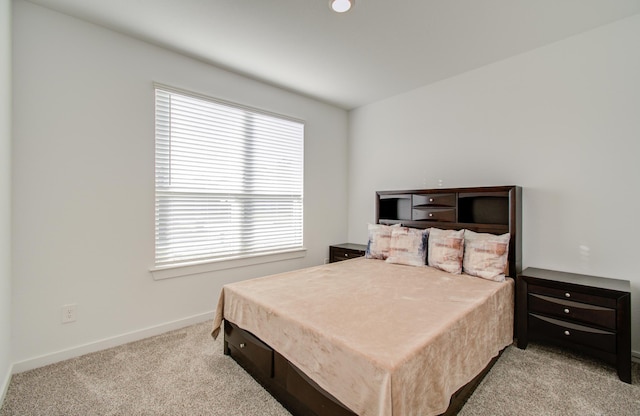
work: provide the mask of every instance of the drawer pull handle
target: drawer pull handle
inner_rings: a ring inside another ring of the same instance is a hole
[[[348,257],[348,253],[344,253],[344,256],[347,257]]]
[[[241,349],[246,347],[246,344],[244,343],[240,343],[239,346]]]
[[[565,297],[569,298],[570,296],[571,298],[571,294],[568,292],[566,292],[565,295]]]
[[[429,202],[433,202],[435,200],[433,198],[429,198]]]
[[[433,217],[433,214],[431,213],[429,213],[429,217]]]
[[[570,314],[570,310],[567,308],[565,308],[564,311],[564,313],[568,314],[569,312]]]
[[[569,336],[570,335],[570,331],[566,330],[564,331],[564,335]]]

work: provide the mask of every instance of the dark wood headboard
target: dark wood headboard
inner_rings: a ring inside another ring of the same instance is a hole
[[[394,191],[376,191],[376,223],[385,224],[401,224],[405,226],[417,228],[467,229],[477,232],[497,234],[510,233],[509,256],[509,276],[515,278],[522,268],[521,228],[522,224],[522,188],[518,186],[492,186],[492,187],[446,188]]]

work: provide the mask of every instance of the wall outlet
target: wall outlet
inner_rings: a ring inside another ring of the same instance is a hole
[[[67,305],[63,305],[62,308],[62,323],[67,323],[74,322],[76,321],[77,305],[75,304],[69,304]]]

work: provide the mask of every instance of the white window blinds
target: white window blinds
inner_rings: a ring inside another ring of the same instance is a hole
[[[156,86],[156,182],[155,219],[156,267],[241,257],[301,248],[303,243],[303,167],[304,125],[300,122],[205,98],[191,95]]]

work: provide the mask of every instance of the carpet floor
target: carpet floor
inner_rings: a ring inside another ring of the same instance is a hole
[[[0,416],[16,416],[45,415],[49,416],[136,415],[289,416],[288,412],[230,358],[223,355],[221,338],[215,341],[209,336],[211,322],[206,322],[154,337],[14,375],[0,411]],[[491,415],[581,415],[640,415],[640,367],[633,363],[633,385],[620,382],[613,368],[590,359],[569,354],[553,348],[531,344],[525,351],[509,346],[461,411],[460,416]]]

